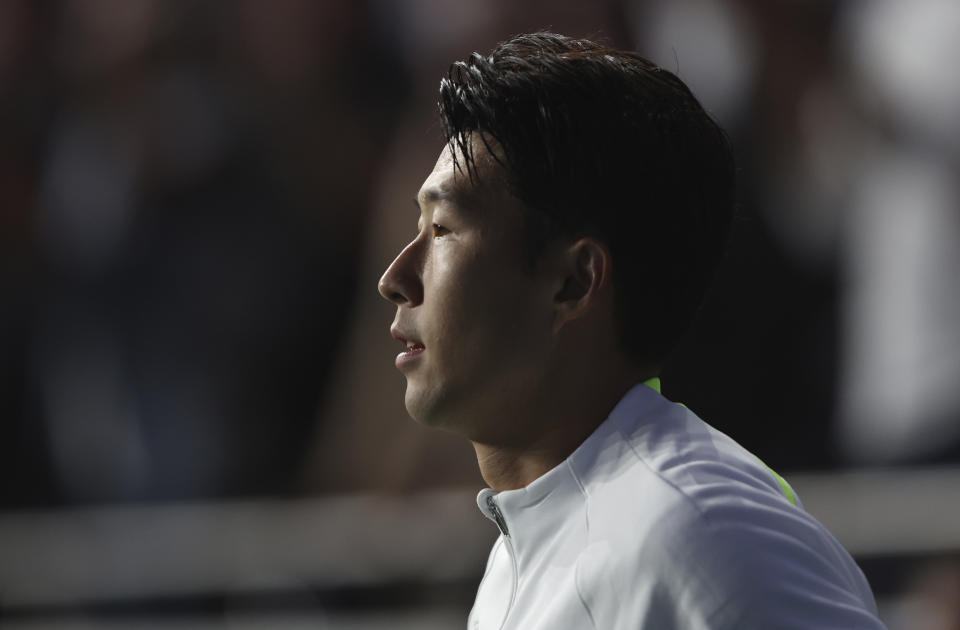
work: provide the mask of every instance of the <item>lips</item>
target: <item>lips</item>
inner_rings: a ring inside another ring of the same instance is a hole
[[[399,370],[409,366],[418,359],[425,350],[425,345],[410,332],[403,330],[396,326],[391,327],[391,336],[401,342],[406,349],[397,355],[395,363]]]
[[[405,344],[408,351],[418,351],[424,349],[424,344],[414,341],[401,338],[400,341]]]
[[[390,329],[391,336],[399,341],[409,350],[424,350],[424,344],[411,333],[403,330],[396,326],[395,326]]]

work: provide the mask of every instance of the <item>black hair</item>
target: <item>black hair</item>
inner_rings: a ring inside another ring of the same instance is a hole
[[[628,355],[639,364],[661,364],[691,323],[709,287],[724,250],[734,214],[734,166],[727,138],[680,78],[632,52],[616,50],[592,41],[543,32],[519,35],[499,44],[488,57],[477,53],[452,65],[440,85],[439,107],[444,133],[454,158],[454,169],[476,175],[474,138],[494,137],[501,151],[491,152],[502,168],[507,187],[528,209],[528,252],[534,261],[547,243],[560,236],[595,236],[607,244],[612,255],[619,338]]]

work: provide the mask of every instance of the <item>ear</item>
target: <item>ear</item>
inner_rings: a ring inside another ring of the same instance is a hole
[[[612,265],[612,257],[607,246],[593,237],[584,237],[574,242],[561,253],[561,275],[558,281],[559,289],[554,296],[555,315],[554,330],[558,331],[567,323],[583,316],[598,304],[600,298],[611,283]]]

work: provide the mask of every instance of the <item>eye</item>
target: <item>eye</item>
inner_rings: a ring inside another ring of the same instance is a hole
[[[438,224],[433,223],[432,226],[433,237],[436,238],[440,237],[450,232],[448,229]]]

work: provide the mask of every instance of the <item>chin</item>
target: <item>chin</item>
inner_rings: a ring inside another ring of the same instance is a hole
[[[408,414],[416,423],[432,428],[454,430],[455,423],[451,421],[454,416],[448,405],[444,405],[438,397],[429,395],[431,393],[422,391],[408,383],[405,399],[405,406]]]
[[[449,423],[447,418],[439,414],[434,412],[430,408],[419,405],[411,405],[407,404],[407,413],[415,422],[426,427],[442,429],[448,428]]]
[[[408,383],[405,398],[405,406],[408,414],[415,422],[428,426],[434,426],[434,418],[436,414],[431,412],[433,407],[421,392],[412,385]]]

